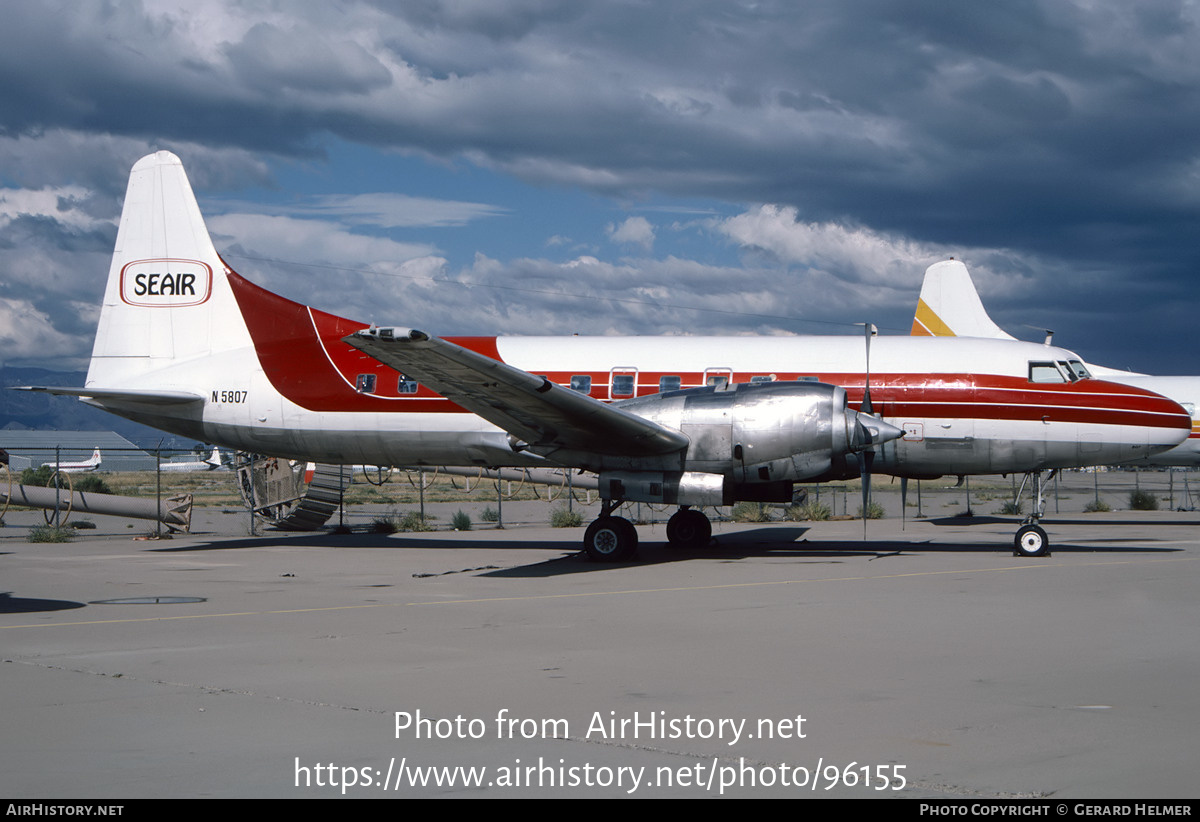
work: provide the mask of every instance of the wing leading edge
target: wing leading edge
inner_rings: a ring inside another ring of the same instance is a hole
[[[684,434],[512,366],[414,329],[385,327],[365,329],[344,337],[343,341],[379,361],[421,383],[446,398],[508,432],[516,440],[515,447],[529,447],[534,453],[564,449],[616,456],[664,455],[685,449],[690,441]]]

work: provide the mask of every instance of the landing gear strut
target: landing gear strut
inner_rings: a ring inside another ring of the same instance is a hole
[[[1050,544],[1047,534],[1038,524],[1043,514],[1045,501],[1043,494],[1044,484],[1052,479],[1056,474],[1058,469],[1053,469],[1043,480],[1040,472],[1032,472],[1027,474],[1017,495],[1018,500],[1026,482],[1032,477],[1032,510],[1030,516],[1026,518],[1014,537],[1014,556],[1033,557],[1050,556]]]
[[[673,547],[691,549],[703,547],[709,543],[712,533],[712,526],[707,517],[700,511],[692,509],[688,506],[681,506],[680,510],[669,519],[666,528],[667,540]]]
[[[632,558],[637,551],[638,537],[635,528],[627,519],[612,516],[612,511],[622,504],[623,500],[603,500],[601,515],[588,526],[584,539],[584,549],[590,560],[598,562],[620,562]]]

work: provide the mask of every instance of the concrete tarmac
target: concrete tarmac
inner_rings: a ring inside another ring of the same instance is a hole
[[[40,512],[9,513],[0,535],[0,735],[0,795],[11,798],[262,797],[652,797],[1193,798],[1200,741],[1200,642],[1195,601],[1200,584],[1200,514],[1160,511],[1050,517],[1053,557],[1013,558],[1014,518],[894,520],[855,522],[716,525],[716,543],[701,551],[666,548],[663,525],[640,526],[641,560],[633,564],[595,565],[578,557],[582,529],[531,528],[399,535],[246,535],[246,515],[206,513],[196,534],[160,541],[134,541],[125,523],[107,524],[66,544],[29,544],[25,537]]]

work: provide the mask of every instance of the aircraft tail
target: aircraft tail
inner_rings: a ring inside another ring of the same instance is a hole
[[[245,324],[227,278],[229,271],[213,246],[181,161],[171,152],[161,151],[138,160],[131,171],[86,383],[88,388],[137,389],[160,393],[168,401],[168,390],[176,387],[165,370],[172,366],[248,345],[249,339]]]
[[[960,261],[952,259],[933,264],[927,268],[911,331],[911,336],[957,336],[1002,339],[1016,339],[998,327],[985,310],[965,265]]]
[[[209,458],[205,462],[213,469],[220,469],[223,465],[223,461],[218,447],[214,447],[213,451]]]

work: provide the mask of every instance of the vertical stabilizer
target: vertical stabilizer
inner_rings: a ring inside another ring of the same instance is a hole
[[[1010,340],[1015,339],[997,326],[988,315],[980,299],[966,267],[962,262],[952,259],[932,264],[926,272],[911,331],[911,336],[959,336]]]
[[[161,151],[138,160],[131,171],[88,374],[87,386],[102,388],[150,387],[169,388],[169,380],[148,377],[170,366],[248,345],[248,335],[226,277],[227,269],[214,248],[180,159],[170,152]]]

